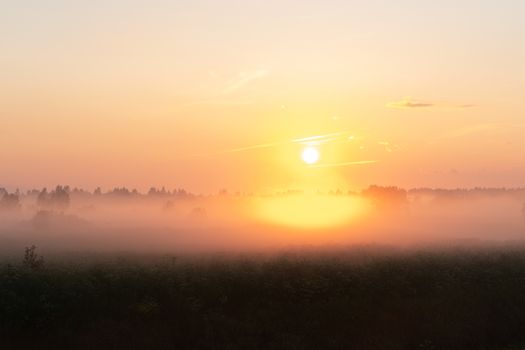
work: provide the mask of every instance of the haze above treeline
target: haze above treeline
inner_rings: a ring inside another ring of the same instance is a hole
[[[150,189],[146,194],[120,187],[106,192],[96,188],[94,192],[62,186],[53,189],[8,192],[0,189],[0,244],[2,253],[18,254],[25,247],[37,245],[44,253],[74,251],[121,251],[185,253],[222,250],[233,251],[274,250],[286,247],[309,246],[340,246],[360,244],[399,245],[405,246],[455,244],[459,242],[521,242],[525,236],[525,189],[485,188],[461,189],[416,189],[406,190],[395,187],[372,186],[359,192],[337,191],[308,193],[299,191],[282,191],[267,195],[231,194],[224,189],[213,195],[195,195],[183,190]]]
[[[104,190],[100,187],[96,187],[93,191],[79,187],[72,187],[68,185],[58,185],[55,187],[43,187],[41,190],[36,188],[24,190],[17,188],[11,190],[7,187],[0,187],[0,196],[10,194],[18,196],[27,196],[44,195],[55,192],[64,192],[70,195],[92,195],[96,196],[100,195],[111,196],[158,196],[191,197],[233,196],[299,195],[307,193],[311,193],[327,195],[354,195],[370,193],[403,193],[407,195],[430,194],[445,196],[500,195],[521,195],[525,196],[525,187],[469,187],[443,188],[421,187],[406,189],[396,186],[387,186],[371,185],[365,189],[359,190],[346,190],[338,188],[325,191],[321,190],[307,191],[300,189],[272,190],[259,192],[231,191],[225,188],[220,189],[215,193],[195,193],[182,188],[151,187],[146,191],[141,191],[135,188],[129,188],[125,186],[112,188]]]

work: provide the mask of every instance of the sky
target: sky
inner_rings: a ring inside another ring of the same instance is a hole
[[[224,187],[230,191],[262,192],[293,188],[310,189],[361,189],[371,184],[422,187],[525,186],[525,65],[525,2],[517,0],[485,1],[370,0],[276,1],[59,0],[5,0],[0,5],[0,186],[28,188],[67,184],[85,188],[127,186],[145,190],[151,186],[183,187],[197,193],[215,193]],[[301,150],[312,145],[319,151],[320,161],[312,166],[301,161]]]

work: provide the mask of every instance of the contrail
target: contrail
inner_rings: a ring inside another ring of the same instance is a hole
[[[356,165],[360,165],[377,163],[377,160],[365,160],[363,161],[357,161],[338,163],[331,163],[321,164],[311,165],[308,167],[312,168],[316,168],[335,167],[339,167]]]
[[[335,140],[337,138],[332,138],[335,136],[339,136],[345,134],[345,132],[335,132],[337,133],[332,133],[323,135],[319,135],[302,138],[292,140],[292,142],[297,143],[321,142],[325,141],[325,139],[331,140]]]
[[[340,136],[346,134],[346,132],[338,132],[322,135],[317,135],[303,138],[293,139],[290,141],[285,141],[252,145],[248,146],[224,150],[215,152],[207,153],[193,154],[181,158],[207,157],[210,156],[234,153],[252,150],[256,149],[269,148],[292,143],[307,144],[317,144],[335,141],[339,138],[334,136]]]

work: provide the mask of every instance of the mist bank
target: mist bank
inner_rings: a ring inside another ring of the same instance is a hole
[[[394,187],[373,186],[359,193],[335,191],[324,193],[306,193],[299,191],[289,191],[267,195],[229,194],[225,191],[213,196],[197,196],[182,190],[151,190],[147,195],[121,188],[105,193],[97,189],[94,193],[58,186],[54,190],[29,191],[25,193],[10,193],[0,190],[0,254],[20,252],[23,247],[34,245],[47,252],[129,252],[182,253],[222,251],[275,251],[283,248],[337,246],[368,244],[396,246],[438,246],[460,244],[499,244],[503,242],[521,242],[525,236],[525,218],[524,213],[525,191],[520,189],[463,189],[453,190],[417,189],[408,191]]]

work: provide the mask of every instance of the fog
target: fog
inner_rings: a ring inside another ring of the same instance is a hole
[[[5,255],[20,254],[26,246],[36,245],[42,253],[115,252],[186,254],[201,252],[244,252],[371,245],[407,247],[456,245],[519,244],[525,237],[525,220],[524,213],[525,191],[497,189],[447,190],[418,189],[407,191],[398,188],[373,186],[359,193],[305,193],[294,191],[263,196],[223,193],[211,196],[197,196],[182,192],[151,192],[147,194],[125,191],[117,191],[92,193],[80,190],[59,187],[51,192],[31,191],[13,194],[6,191],[0,192],[0,253]]]

